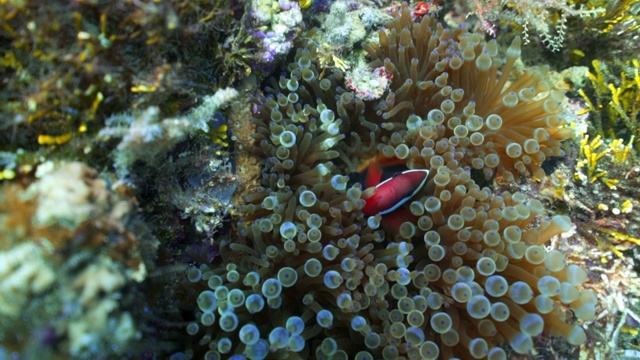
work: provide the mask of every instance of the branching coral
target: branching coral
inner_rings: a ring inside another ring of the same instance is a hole
[[[622,167],[627,163],[632,148],[633,136],[627,145],[624,145],[622,139],[617,139],[610,142],[605,148],[601,148],[604,142],[600,136],[596,136],[592,141],[589,141],[589,136],[581,133],[580,150],[581,156],[580,161],[576,164],[577,170],[574,176],[576,180],[588,183],[594,183],[599,179],[611,189],[616,189],[616,185],[620,179],[607,177],[608,171],[604,168],[613,166]],[[609,161],[601,160],[604,156]],[[605,162],[608,166],[604,166]]]
[[[588,77],[590,81],[592,94],[588,95],[582,88],[578,91],[587,104],[589,112],[593,117],[597,134],[615,137],[622,135],[633,138],[636,145],[640,144],[640,121],[637,116],[640,111],[640,63],[637,59],[633,59],[623,66],[628,70],[621,72],[618,78],[612,76],[609,64],[596,60],[592,61],[593,72],[589,72]]]
[[[587,6],[591,7],[598,6],[604,7],[607,10],[600,12],[596,18],[589,22],[589,26],[593,27],[606,34],[610,33],[618,36],[631,35],[640,28],[638,12],[638,0],[621,0],[608,2],[599,0],[589,0]]]
[[[581,288],[588,275],[579,266],[567,264],[560,251],[547,251],[543,245],[553,237],[572,228],[568,216],[545,217],[543,204],[520,193],[495,193],[474,183],[470,170],[482,169],[487,178],[497,174],[508,180],[527,176],[542,177],[541,163],[547,156],[561,156],[560,142],[571,134],[562,117],[563,94],[549,90],[544,69],[533,69],[511,78],[512,67],[519,54],[519,39],[509,48],[504,65],[495,42],[485,42],[480,35],[468,33],[464,26],[450,32],[428,16],[415,25],[407,4],[380,35],[380,45],[368,47],[372,69],[381,66],[392,76],[389,93],[380,102],[365,102],[343,87],[344,75],[339,69],[320,80],[314,43],[299,48],[285,75],[273,80],[255,100],[252,123],[256,126],[252,151],[263,163],[259,188],[245,196],[237,226],[238,235],[221,243],[222,264],[203,264],[188,271],[187,278],[197,298],[196,318],[185,329],[197,339],[190,351],[206,350],[206,359],[240,354],[252,359],[285,358],[428,359],[459,357],[506,359],[505,343],[521,354],[533,353],[533,337],[544,333],[563,336],[574,346],[587,341],[582,327],[564,322],[563,305],[572,309],[578,319],[588,320],[594,317],[596,298],[592,291]],[[398,159],[411,168],[430,168],[427,183],[416,196],[396,213],[366,217],[361,213],[367,197],[360,184],[352,184],[347,175],[372,155]]]
[[[224,88],[217,91],[212,95],[205,96],[201,104],[182,117],[160,119],[160,110],[155,106],[133,114],[116,114],[106,120],[106,127],[100,131],[99,136],[104,140],[115,138],[122,139],[113,155],[115,159],[114,166],[119,177],[124,178],[128,176],[130,167],[137,161],[143,161],[151,166],[155,165],[161,160],[161,156],[172,149],[177,143],[198,132],[212,132],[214,143],[218,134],[218,128],[210,130],[209,123],[216,112],[238,96],[238,92],[232,88]]]

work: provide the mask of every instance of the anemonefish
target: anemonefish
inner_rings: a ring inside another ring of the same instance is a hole
[[[366,163],[358,169],[357,173],[350,176],[361,183],[366,190],[362,193],[365,204],[362,211],[365,216],[372,216],[378,214],[383,215],[392,213],[409,200],[421,190],[427,181],[429,170],[425,169],[415,169],[411,170],[407,169],[404,161],[397,159],[378,158]]]
[[[438,11],[442,8],[438,3],[437,1],[419,1],[414,9],[413,13],[414,17],[420,17],[430,13],[433,13]]]

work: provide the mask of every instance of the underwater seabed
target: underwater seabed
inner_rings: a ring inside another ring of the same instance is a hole
[[[639,1],[595,1],[452,0],[403,3],[386,0],[220,0],[203,3],[158,1],[56,4],[31,1],[0,3],[0,72],[3,84],[0,95],[0,241],[0,359],[640,359],[640,215],[640,166],[637,149],[640,144]]]

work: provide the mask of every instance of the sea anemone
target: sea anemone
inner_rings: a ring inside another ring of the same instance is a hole
[[[378,103],[365,103],[343,87],[343,73],[337,70],[321,80],[315,61],[317,48],[311,43],[299,48],[285,75],[271,81],[255,99],[253,152],[262,162],[261,186],[245,197],[237,225],[238,235],[220,244],[222,264],[205,264],[190,270],[189,281],[198,289],[196,319],[186,329],[208,351],[205,358],[238,355],[252,359],[283,358],[429,359],[459,357],[506,359],[505,343],[521,355],[533,352],[533,337],[545,333],[563,336],[572,345],[582,344],[587,338],[581,327],[565,323],[562,303],[572,309],[579,320],[594,317],[596,299],[593,291],[581,289],[587,273],[578,266],[567,264],[562,253],[542,246],[553,237],[570,229],[568,216],[545,217],[543,203],[520,193],[496,193],[475,184],[470,170],[481,169],[486,177],[501,176],[506,179],[544,176],[539,166],[546,157],[563,155],[558,143],[568,136],[561,114],[563,95],[550,90],[542,69],[530,70],[510,78],[512,66],[519,54],[519,39],[508,49],[504,66],[495,41],[485,42],[480,35],[469,33],[464,26],[449,32],[429,16],[414,25],[406,3],[397,18],[380,33],[380,45],[369,46],[372,68],[383,65],[393,77],[389,93]],[[347,176],[372,155],[403,161],[408,168],[429,168],[428,181],[414,197],[393,214],[365,217],[362,212],[368,193]]]
[[[406,146],[382,149],[387,153],[411,158],[416,167],[430,166],[429,159],[434,155],[453,154],[459,166],[481,170],[487,179],[497,175],[512,180],[523,175],[538,179],[545,176],[540,166],[547,158],[564,155],[559,143],[572,135],[571,129],[566,128],[562,115],[564,96],[562,92],[550,89],[546,66],[534,67],[521,71],[514,79],[512,71],[520,55],[520,38],[516,37],[504,55],[500,54],[496,40],[485,41],[482,33],[468,33],[466,23],[453,30],[445,29],[432,17],[424,17],[420,23],[415,23],[406,9],[379,35],[380,42],[365,47],[372,59],[370,65],[373,69],[382,65],[393,78],[393,82],[384,102],[378,104],[377,113],[395,131],[407,130],[413,133],[402,138]],[[417,133],[419,123],[416,118],[404,127],[405,122],[412,114],[430,119],[430,126],[425,126]],[[407,146],[412,152],[405,151]]]

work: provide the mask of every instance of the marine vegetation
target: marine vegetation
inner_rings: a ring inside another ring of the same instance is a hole
[[[456,357],[506,359],[508,350],[523,354],[534,354],[534,339],[543,333],[562,337],[571,345],[581,345],[588,339],[582,327],[566,319],[565,306],[580,320],[592,320],[597,300],[594,292],[583,287],[588,275],[580,266],[568,263],[561,252],[544,248],[544,243],[572,228],[568,216],[547,217],[542,203],[519,192],[496,192],[475,182],[495,177],[507,183],[546,176],[540,165],[547,159],[565,155],[560,144],[572,134],[563,114],[564,94],[550,89],[546,66],[514,71],[514,64],[520,56],[520,37],[502,54],[495,40],[485,41],[482,34],[469,32],[464,24],[453,30],[446,29],[429,15],[414,23],[412,8],[406,4],[379,35],[379,43],[364,45],[372,69],[383,67],[392,82],[380,101],[366,102],[344,87],[344,73],[336,68],[322,78],[316,60],[318,45],[312,42],[301,43],[285,74],[269,81],[254,101],[252,119],[255,130],[250,143],[243,144],[263,167],[258,186],[244,192],[234,235],[220,243],[220,259],[191,268],[184,283],[196,300],[195,317],[186,328],[194,340],[182,355],[202,354],[209,359],[239,355],[252,359],[279,358],[434,359]],[[415,189],[396,188],[411,197],[394,212],[372,206],[376,215],[364,216],[362,210],[379,190],[364,187],[354,179],[358,170],[367,162],[390,161],[411,169],[428,169],[427,183]]]

